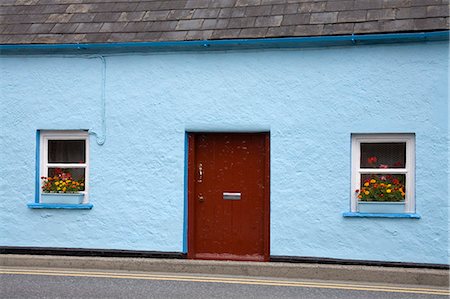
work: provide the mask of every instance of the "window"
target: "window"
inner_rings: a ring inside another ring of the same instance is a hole
[[[78,204],[84,204],[88,203],[89,189],[89,136],[87,131],[42,131],[40,134],[40,171],[39,198],[38,203]]]
[[[351,211],[363,213],[415,213],[415,200],[414,196],[415,182],[415,134],[352,134],[352,191]]]

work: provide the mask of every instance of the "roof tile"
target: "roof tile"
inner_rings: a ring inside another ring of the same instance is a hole
[[[103,25],[103,23],[80,23],[75,32],[78,33],[98,33]]]
[[[256,19],[255,17],[250,17],[246,18],[234,18],[230,20],[228,24],[228,28],[242,28],[253,27],[255,23]]]
[[[170,12],[170,10],[163,10],[159,11],[149,11],[144,15],[143,20],[146,21],[147,21],[166,20]]]
[[[369,10],[367,11],[367,15],[366,19],[369,21],[378,20],[395,19],[396,17],[396,9],[390,8],[386,9]]]
[[[420,30],[437,30],[443,28],[449,28],[449,19],[448,17],[446,18],[441,18],[421,19],[415,19],[414,22],[414,27],[416,28],[420,28]]]
[[[427,15],[427,7],[425,6],[417,6],[419,7],[415,7],[401,8],[397,9],[396,16],[397,19],[401,19],[420,18],[425,18]]]
[[[65,11],[67,13],[84,13],[92,11],[93,5],[91,4],[72,4],[68,6]]]
[[[123,31],[126,32],[144,32],[148,30],[148,28],[152,25],[145,22],[130,22],[128,23],[127,23]]]
[[[149,23],[147,27],[147,30],[150,31],[158,31],[160,32],[173,31],[175,30],[178,23],[178,21],[159,21],[157,22]]]
[[[194,31],[189,31],[186,36],[186,39],[189,40],[207,40],[211,38],[213,31],[214,30],[196,30]]]
[[[261,4],[261,0],[237,0],[236,5],[237,6],[256,6]]]
[[[102,27],[100,28],[99,32],[112,32],[110,33],[118,32],[122,32],[126,26],[128,24],[125,22],[105,22],[107,23],[103,23]]]
[[[218,17],[220,10],[220,9],[215,8],[213,9],[196,9],[193,15],[194,20],[195,19],[200,18],[214,18]]]
[[[222,8],[219,13],[218,17],[221,18],[230,18],[232,14],[232,8]]]
[[[145,14],[145,12],[141,11],[139,12],[122,12],[119,17],[117,21],[123,22],[124,21],[131,21],[135,22],[140,21],[142,20]]]
[[[240,31],[239,36],[239,38],[261,38],[265,37],[268,29],[267,27],[265,28],[244,28]]]
[[[118,21],[118,20],[121,15],[121,13],[119,12],[116,12],[112,13],[96,13],[94,17],[93,22],[113,22]]]
[[[325,25],[319,24],[315,25],[300,25],[296,26],[294,33],[297,36],[313,36],[322,35],[322,34],[324,26]]]
[[[266,37],[285,37],[294,36],[296,28],[296,26],[281,26],[279,27],[273,27],[269,28],[266,34]]]
[[[310,14],[295,14],[291,15],[285,15],[281,24],[284,25],[294,25],[309,24],[310,22]]]
[[[341,11],[338,13],[338,17],[337,22],[341,23],[342,22],[359,22],[364,21],[366,20],[367,12],[366,10],[354,10],[350,11]]]
[[[438,6],[428,6],[426,9],[427,12],[426,17],[448,17],[449,15],[449,6],[447,5],[440,5]]]
[[[354,26],[354,32],[357,33],[374,33],[379,32],[381,31],[380,26],[380,22],[376,21],[369,21],[371,22],[355,23]]]
[[[302,13],[321,12],[325,12],[326,2],[307,2],[305,3],[300,3],[299,5],[298,12]]]
[[[354,1],[349,1],[340,0],[336,1],[330,1],[326,2],[325,9],[327,11],[335,12],[336,11],[345,11],[352,10],[354,6]]]
[[[51,29],[50,33],[56,33],[63,34],[74,33],[76,30],[79,24],[75,23],[65,23],[63,24],[55,24],[53,28]]]
[[[234,7],[236,3],[236,0],[221,0],[219,1],[211,1],[209,5],[209,7],[214,8],[230,7]]]
[[[221,38],[229,39],[238,38],[241,29],[217,29],[219,30],[214,30],[214,31],[211,37],[213,39],[223,39]]]
[[[233,8],[232,12],[231,17],[244,17],[245,15],[246,8],[244,7],[235,7],[237,8]]]
[[[279,15],[281,16],[267,16],[257,17],[255,23],[255,27],[269,27],[280,26],[283,19],[283,16]]]
[[[171,10],[167,18],[167,20],[178,20],[187,19],[191,19],[195,11],[194,9],[190,9],[188,10]]]
[[[356,0],[354,3],[354,8],[357,9],[379,9],[383,8],[384,1],[382,0]]]
[[[271,14],[272,7],[268,5],[264,6],[248,6],[245,11],[245,16],[267,16]]]
[[[162,40],[172,41],[177,40],[184,40],[187,34],[187,31],[169,31],[167,32],[163,32],[160,38]]]
[[[178,23],[176,27],[176,30],[193,30],[199,28],[201,28],[203,21],[202,19],[197,19],[195,20],[182,20],[178,21]]]
[[[137,33],[133,41],[156,41],[160,40],[160,36],[162,35],[162,32],[158,32],[147,32]]]
[[[75,22],[85,23],[92,22],[95,16],[95,14],[91,13],[78,14],[78,13],[76,14],[68,14],[72,16],[69,21],[70,22],[77,23]]]
[[[357,34],[395,32],[407,32],[437,30],[448,30],[448,0],[38,0],[0,0],[0,43],[73,43],[84,42],[147,41],[246,38],[331,35],[342,34]]]
[[[54,26],[54,24],[33,24],[27,29],[27,33],[44,33],[51,32],[51,30]]]
[[[323,13],[312,13],[311,16],[310,23],[313,24],[333,23],[335,23],[337,22],[338,12],[325,12]]]
[[[65,23],[69,21],[71,19],[73,15],[71,14],[67,14],[63,13],[65,14],[52,14],[48,15],[48,16],[45,22],[48,23]]]
[[[187,0],[187,2],[185,6],[185,8],[207,8],[209,6],[210,2],[210,0]]]
[[[330,35],[335,35],[346,34],[344,33],[349,32],[353,31],[354,23],[338,23],[336,24],[325,24],[323,30],[323,34]]]

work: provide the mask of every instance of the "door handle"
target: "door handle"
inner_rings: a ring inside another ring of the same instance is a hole
[[[202,194],[199,194],[198,197],[198,201],[200,202],[204,202],[204,198]]]
[[[203,167],[202,163],[199,163],[198,168],[198,177],[197,182],[202,182],[203,176]]]

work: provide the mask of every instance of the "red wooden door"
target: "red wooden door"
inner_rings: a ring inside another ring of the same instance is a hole
[[[188,180],[188,198],[189,202],[188,211],[188,257],[196,259],[267,261],[269,257],[269,146],[269,135],[265,133],[201,133],[189,135]]]

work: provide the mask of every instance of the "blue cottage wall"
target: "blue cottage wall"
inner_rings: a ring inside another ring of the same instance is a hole
[[[91,135],[91,210],[37,210],[26,208],[35,197],[36,130],[48,129],[89,129],[101,133],[102,60],[86,56],[3,56],[1,61],[0,158],[0,246],[30,246],[175,251],[185,251],[185,131],[271,131],[271,255],[303,256],[448,264],[448,45],[444,42],[428,43],[331,48],[253,50],[213,52],[179,52],[106,55],[106,143],[100,147]],[[414,132],[416,136],[416,203],[421,219],[343,218],[342,213],[350,210],[350,134],[371,132]]]

